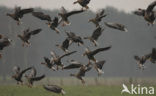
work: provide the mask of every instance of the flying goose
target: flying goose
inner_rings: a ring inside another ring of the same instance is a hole
[[[97,72],[98,72],[98,76],[99,76],[105,72],[102,70],[103,66],[106,61],[104,60],[102,61],[100,61],[96,62],[94,66]]]
[[[81,45],[85,44],[84,43],[81,37],[72,32],[69,32],[65,31],[65,32],[68,37],[70,41],[70,44],[73,42],[78,44],[78,46]]]
[[[85,82],[83,78],[84,77],[86,72],[90,71],[92,67],[91,67],[87,65],[82,65],[80,68],[78,73],[74,74],[70,74],[70,76],[76,77],[77,79],[81,80],[82,84],[85,84]]]
[[[0,51],[4,49],[4,48],[9,46],[10,45],[11,45],[12,40],[6,37],[3,38],[3,40],[1,36],[0,43]],[[2,54],[0,52],[0,58],[2,58]]]
[[[155,21],[156,15],[156,11],[153,10],[156,5],[156,1],[153,1],[146,9],[142,9],[140,8],[136,11],[134,11],[134,15],[135,14],[139,16],[143,16],[144,18],[148,23],[149,26],[150,24],[153,25]]]
[[[11,14],[12,13],[7,13],[7,16],[9,16],[13,19],[17,21],[17,25],[20,25],[21,23],[21,18],[26,14],[33,12],[33,8],[23,9],[20,8],[22,7],[15,7],[15,12]]]
[[[99,22],[101,22],[103,20],[101,19],[107,16],[105,13],[104,15],[105,11],[104,9],[102,10],[101,11],[97,13],[95,18],[89,19],[89,22],[91,22],[96,25],[97,28],[99,26]]]
[[[46,23],[48,26],[50,28],[56,32],[58,35],[60,32],[61,31],[57,28],[59,24],[59,22],[58,17],[56,17],[50,22]]]
[[[65,93],[64,89],[56,85],[43,85],[43,88],[48,91],[53,92],[59,94],[65,95],[66,91]]]
[[[31,72],[27,75],[25,75],[26,78],[28,82],[28,87],[32,87],[34,82],[37,81],[38,81],[42,80],[45,76],[46,75],[42,75],[37,77],[36,74],[36,69],[33,67]]]
[[[22,35],[17,35],[23,42],[23,46],[25,46],[25,43],[28,47],[30,44],[29,40],[33,34],[34,35],[35,35],[41,32],[43,30],[41,29],[36,29],[32,31],[29,30],[31,29],[27,29],[25,30],[24,30]]]
[[[16,66],[13,68],[13,70],[15,73],[16,74],[12,75],[12,79],[13,77],[17,82],[17,84],[21,84],[19,83],[23,84],[22,78],[24,73],[29,70],[33,68],[31,67],[27,68],[23,70],[20,70],[20,67]]]
[[[70,43],[70,39],[68,38],[66,38],[61,45],[57,44],[56,45],[57,47],[61,49],[65,52],[69,52],[68,48],[69,48]]]
[[[100,27],[96,28],[92,34],[92,36],[88,37],[84,37],[84,39],[89,39],[92,43],[93,41],[94,46],[97,46],[98,43],[97,42],[98,39],[101,35],[104,30],[105,29],[103,29],[99,26]]]
[[[44,56],[44,60],[45,62],[40,63],[42,64],[48,67],[48,68],[54,70],[52,71],[56,71],[55,67],[54,66],[54,65],[49,58],[45,57]]]
[[[103,48],[99,48],[92,51],[89,50],[89,48],[86,48],[85,53],[83,53],[83,57],[84,56],[86,55],[89,60],[89,62],[88,64],[92,63],[90,61],[94,61],[96,63],[97,60],[94,58],[94,54],[95,55],[100,52],[109,50],[111,47],[112,46],[110,46]]]
[[[140,57],[138,56],[134,56],[134,58],[137,62],[138,66],[138,68],[144,70],[145,66],[144,65],[146,62],[148,58],[149,60],[149,55],[145,55]]]
[[[119,30],[123,31],[128,32],[128,31],[125,25],[117,23],[105,22],[105,25],[108,27]]]
[[[59,20],[59,25],[62,21],[63,22],[63,26],[70,25],[70,23],[68,19],[68,17],[69,17],[76,14],[84,12],[84,10],[80,10],[68,12],[66,10],[63,6],[61,9],[61,12],[57,14],[62,18]]]
[[[81,6],[86,8],[87,9],[90,7],[86,6],[89,4],[90,0],[78,0],[76,1],[72,4],[77,4],[78,2]]]
[[[56,65],[58,71],[58,67],[61,66],[63,70],[63,68],[64,66],[61,60],[63,59],[61,58],[65,58],[63,57],[68,56],[77,52],[78,51],[74,51],[67,53],[66,53],[61,56],[57,56],[55,52],[53,51],[51,51],[52,61],[51,62]]]

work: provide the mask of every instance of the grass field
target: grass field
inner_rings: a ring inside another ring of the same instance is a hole
[[[139,95],[132,95],[125,93],[121,95],[121,93],[122,87],[120,86],[85,86],[81,85],[83,86],[62,86],[66,92],[66,95],[64,96],[141,96]],[[9,85],[0,85],[0,96],[61,96],[60,94],[56,94],[51,92],[49,92],[43,89],[42,86],[38,86],[31,88],[26,87],[26,86],[11,85],[7,86]],[[143,96],[150,96],[148,95],[140,95]],[[152,96],[156,96],[156,95],[149,95]]]

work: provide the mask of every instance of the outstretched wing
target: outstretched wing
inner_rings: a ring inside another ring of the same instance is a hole
[[[94,55],[102,51],[106,51],[110,49],[112,47],[110,46],[103,48],[99,48],[91,52],[91,55]]]
[[[33,8],[29,8],[27,9],[23,9],[19,11],[19,14],[23,14],[22,15],[33,12],[34,9]]]
[[[62,44],[62,47],[66,49],[68,49],[70,40],[68,38],[64,40]]]
[[[60,57],[59,56],[60,59],[66,56],[68,56],[77,52],[78,51],[74,51],[67,53],[63,55]]]
[[[72,69],[79,68],[83,65],[81,64],[71,64],[66,66],[65,65],[64,69]]]
[[[30,32],[31,35],[35,35],[41,32],[43,30],[41,29],[37,29]]]
[[[42,12],[33,12],[32,15],[42,20],[46,20],[50,22],[51,21],[51,17],[48,15],[46,15]]]
[[[72,11],[67,13],[66,16],[68,17],[72,15],[84,12],[84,10],[80,10],[76,11]]]
[[[33,81],[38,81],[44,78],[46,76],[44,75],[41,76],[32,78]]]
[[[148,6],[146,10],[149,12],[153,12],[152,11],[156,5],[156,1],[153,2]]]
[[[95,29],[91,37],[95,40],[97,40],[102,33],[103,29],[101,27],[97,27],[99,28],[96,28],[96,31]]]
[[[31,67],[30,67],[26,69],[21,71],[21,74],[20,72],[19,77],[23,77],[21,76],[27,71],[33,68]]]
[[[145,12],[145,10],[140,10],[142,11],[137,10],[137,11],[132,12],[136,15],[140,16],[144,16]]]

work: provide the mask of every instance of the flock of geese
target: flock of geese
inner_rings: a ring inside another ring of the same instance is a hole
[[[101,35],[104,30],[100,25],[99,23],[101,22],[103,18],[107,16],[107,14],[105,14],[105,10],[100,10],[102,11],[97,12],[95,18],[89,19],[89,22],[92,22],[95,26],[96,27],[92,34],[92,35],[83,38],[79,36],[72,32],[65,32],[67,36],[67,38],[61,43],[63,44],[56,44],[57,47],[64,51],[64,54],[59,56],[53,51],[50,52],[51,56],[51,58],[44,57],[44,62],[40,63],[42,64],[53,71],[57,71],[60,69],[62,70],[79,69],[78,73],[72,74],[69,76],[73,76],[80,80],[84,85],[86,81],[82,78],[84,77],[86,72],[90,71],[93,67],[96,70],[99,76],[104,73],[102,69],[105,62],[105,60],[98,61],[94,56],[98,53],[101,52],[105,51],[110,50],[112,46],[110,46],[102,48],[98,48],[94,50],[90,50],[87,46],[83,55],[84,56],[86,56],[89,60],[87,64],[83,64],[75,60],[72,60],[66,61],[70,64],[66,66],[65,67],[61,60],[66,57],[76,53],[78,51],[74,51],[70,52],[68,49],[72,43],[77,43],[79,47],[80,45],[83,46],[84,44],[83,39],[87,39],[91,41],[94,45],[94,46],[98,46],[97,40]],[[29,13],[30,13],[35,17],[43,21],[46,21],[47,26],[53,30],[58,34],[61,34],[61,32],[58,28],[58,27],[61,23],[63,27],[71,24],[70,21],[69,17],[73,15],[79,14],[88,10],[86,9],[89,9],[88,3],[89,5],[90,0],[78,0],[73,3],[74,4],[80,4],[82,7],[82,9],[69,12],[63,7],[61,8],[61,12],[58,13],[58,17],[54,17],[53,19],[47,14],[45,14],[41,12],[35,12],[33,8],[23,9],[20,8],[22,7],[16,7],[14,13],[7,13],[7,16],[11,17],[13,19],[17,22],[17,26],[22,24],[21,20],[23,16]],[[32,87],[34,82],[37,81],[42,80],[45,76],[44,74],[40,76],[36,76],[37,72],[35,68],[31,67],[21,70],[20,67],[16,66],[13,69],[13,70],[15,74],[11,77],[14,78],[17,82],[17,84],[23,84],[22,78],[23,76],[27,79],[28,83],[27,86]],[[156,15],[156,11],[153,10],[156,5],[156,1],[154,1],[146,8],[148,9],[139,9],[135,11],[134,10],[134,14],[141,16],[147,21],[148,25],[153,25],[155,21]],[[27,47],[31,45],[30,41],[29,41],[31,37],[37,35],[43,30],[39,28],[40,29],[30,30],[29,28],[25,30],[24,29],[23,33],[18,35],[19,39],[23,42],[22,47],[27,46]],[[151,61],[152,63],[156,63],[156,48],[153,48],[151,53],[147,54],[143,56],[134,56],[135,59],[140,69],[144,69],[144,65],[147,60]],[[120,23],[106,22],[104,23],[107,27],[126,32],[128,31],[125,25],[119,24]],[[56,85],[43,85],[43,88],[49,91],[51,91],[57,93],[65,94],[65,91],[60,87]],[[12,40],[0,34],[0,48],[1,52],[5,47],[7,47],[11,44]],[[25,74],[29,70],[30,70],[29,74]],[[0,54],[0,58],[2,58],[2,54]]]

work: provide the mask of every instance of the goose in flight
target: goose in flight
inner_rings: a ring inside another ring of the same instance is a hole
[[[66,93],[63,88],[60,87],[56,85],[43,85],[43,88],[48,91],[53,92],[59,94],[65,95]]]
[[[13,13],[7,13],[7,16],[9,16],[13,19],[17,21],[17,25],[20,25],[21,24],[21,20],[24,15],[29,13],[33,12],[33,8],[21,9],[21,7],[15,7],[15,12]]]
[[[79,3],[82,7],[83,9],[83,7],[87,9],[89,9],[89,7],[87,6],[90,2],[90,0],[78,0],[76,1],[72,4],[76,4]]]
[[[58,70],[59,68],[59,66],[61,66],[63,70],[64,65],[61,60],[63,60],[61,59],[67,56],[69,56],[77,52],[78,51],[74,51],[67,53],[66,53],[60,56],[56,55],[57,54],[53,51],[51,51],[52,61],[51,62],[56,65],[57,68],[55,69]]]
[[[138,10],[134,11],[134,15],[135,14],[139,16],[143,16],[144,18],[148,23],[148,25],[153,25],[155,21],[156,15],[156,11],[153,10],[156,5],[156,1],[154,1],[149,5],[148,6],[146,9],[143,9],[139,8]]]
[[[23,70],[20,70],[20,67],[16,66],[13,68],[13,70],[15,73],[16,74],[12,75],[12,78],[16,80],[18,85],[19,84],[21,84],[19,83],[23,84],[23,82],[22,78],[24,73],[33,68],[31,67],[29,67]]]
[[[83,54],[84,57],[86,55],[89,60],[89,63],[87,64],[90,64],[90,61],[94,61],[96,63],[97,60],[96,60],[94,56],[98,53],[103,51],[107,51],[107,50],[111,49],[111,46],[110,46],[103,48],[99,48],[92,51],[88,49],[90,48],[86,48],[85,52]]]
[[[93,22],[91,23],[95,24],[96,27],[98,27],[100,22],[101,22],[103,18],[107,16],[105,13],[104,15],[105,11],[104,9],[102,10],[101,11],[97,13],[95,18],[89,19],[89,22]]]
[[[90,37],[84,37],[84,39],[88,39],[95,45],[93,46],[97,46],[98,45],[97,41],[100,36],[101,36],[103,31],[104,31],[104,28],[103,30],[100,26],[96,28]]]
[[[45,76],[46,75],[42,75],[37,77],[36,74],[37,73],[35,68],[34,67],[30,70],[33,70],[27,75],[25,75],[26,78],[28,82],[28,87],[32,87],[34,82],[37,81],[38,81],[42,80]]]
[[[29,40],[33,34],[34,35],[35,35],[41,32],[43,30],[41,29],[36,29],[32,31],[29,30],[31,29],[28,29],[24,30],[22,35],[17,35],[23,42],[22,46],[23,44],[23,48],[25,45],[29,46],[30,44]]]
[[[55,69],[54,65],[49,58],[45,57],[44,56],[44,60],[45,62],[40,63],[44,65],[48,67],[46,68],[53,69],[51,70],[56,71],[56,67]]]
[[[83,78],[84,77],[86,72],[90,71],[92,68],[93,67],[91,67],[87,64],[88,65],[81,65],[81,66],[78,73],[74,74],[70,74],[70,76],[76,77],[77,79],[81,80],[82,84],[85,84],[85,82]]]
[[[64,7],[62,7],[61,10],[61,12],[57,14],[62,18],[59,20],[59,25],[62,21],[63,23],[62,27],[63,26],[70,25],[70,23],[68,19],[70,16],[84,12],[83,8],[82,10],[77,10],[69,12],[68,13]]]

